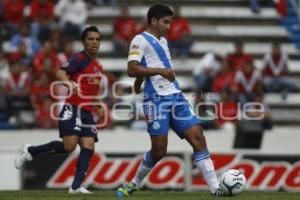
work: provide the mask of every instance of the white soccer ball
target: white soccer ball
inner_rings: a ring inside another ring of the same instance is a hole
[[[236,195],[244,191],[246,187],[246,179],[244,175],[241,171],[234,169],[233,169],[226,170],[221,179],[221,185],[224,189],[227,194],[231,196]]]

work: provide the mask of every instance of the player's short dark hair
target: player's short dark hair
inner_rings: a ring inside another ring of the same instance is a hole
[[[161,4],[156,4],[152,6],[151,6],[148,11],[147,16],[148,25],[152,24],[151,23],[151,19],[153,18],[156,18],[158,20],[166,16],[172,16],[173,14],[173,12],[169,6]]]
[[[86,39],[88,31],[89,32],[97,32],[99,35],[100,37],[100,32],[98,28],[95,26],[91,26],[87,27],[82,31],[80,39],[82,40],[80,41],[84,41]]]

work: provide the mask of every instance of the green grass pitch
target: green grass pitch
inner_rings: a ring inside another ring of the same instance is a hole
[[[192,192],[170,191],[140,191],[125,199],[136,200],[196,200],[213,199],[217,199],[250,200],[300,200],[300,193],[282,192],[244,192],[238,196],[221,198],[211,197],[208,192]],[[68,194],[66,190],[23,190],[19,191],[0,191],[0,200],[118,200],[114,195],[114,191],[102,191],[94,190],[92,194]]]

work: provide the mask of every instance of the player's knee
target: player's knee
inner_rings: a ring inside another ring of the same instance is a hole
[[[70,153],[74,151],[76,149],[76,145],[70,144],[64,144],[64,148],[66,152]]]
[[[82,148],[91,149],[89,150],[94,150],[95,148],[95,143],[93,142],[87,142],[83,143],[80,143],[80,147]]]
[[[81,148],[82,148],[91,149],[89,150],[94,150],[95,146],[95,142],[94,138],[90,137],[82,137],[81,139],[80,137],[79,144]]]
[[[196,134],[194,138],[196,142],[201,143],[205,143],[206,140],[204,134],[201,132],[200,132]]]
[[[199,126],[198,125],[196,129],[195,127],[194,133],[190,139],[190,142],[194,150],[195,151],[199,151],[203,149],[206,149],[207,148],[205,136],[204,136],[202,128]]]

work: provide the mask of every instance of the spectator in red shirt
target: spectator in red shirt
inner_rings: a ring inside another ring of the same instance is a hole
[[[221,97],[221,101],[218,103],[218,107],[217,118],[215,122],[215,126],[218,128],[222,127],[226,123],[230,122],[235,124],[237,119],[238,113],[238,103],[231,98],[232,92],[231,94],[230,90],[224,90],[220,93]]]
[[[50,91],[50,86],[51,82],[47,73],[43,72],[44,73],[41,73],[38,79],[34,82],[32,87],[31,90],[31,101],[34,107],[35,108],[36,108],[42,105],[44,100],[51,98]]]
[[[24,22],[25,18],[24,14],[25,4],[23,0],[3,0],[3,9],[4,27],[10,36],[17,32],[17,27],[21,25]]]
[[[18,26],[24,21],[24,11],[25,5],[23,0],[4,0],[3,3],[4,16],[4,20],[8,22],[17,27]]]
[[[32,34],[37,38],[38,38],[42,41],[49,39],[51,31],[51,27],[54,19],[54,4],[52,0],[32,0],[30,7],[31,8],[30,17],[33,22],[32,25]]]
[[[45,70],[48,71],[50,76],[54,76],[54,71],[59,68],[61,64],[59,59],[56,53],[53,49],[52,45],[49,41],[45,41],[43,47],[43,49],[34,57],[33,62],[33,74],[35,78],[39,77],[40,73]],[[53,70],[53,74],[52,72]]]
[[[63,50],[62,52],[58,54],[58,57],[60,61],[60,63],[64,63],[68,61],[74,53],[74,45],[73,41],[68,41],[64,42],[63,46]]]
[[[25,96],[29,95],[30,89],[30,81],[28,71],[27,73],[21,63],[17,60],[12,63],[11,62],[9,75],[5,81],[5,83],[4,88],[7,94],[11,96]]]
[[[281,91],[282,93],[282,99],[286,99],[288,93],[294,91],[295,89],[295,84],[291,79],[286,76],[288,73],[288,55],[284,52],[281,51],[280,44],[278,43],[273,43],[272,52],[265,55],[263,63],[264,63],[263,73],[264,77],[264,87],[267,93],[268,92],[272,92]]]
[[[55,26],[52,30],[49,40],[51,43],[54,51],[57,53],[61,52],[63,48],[64,42],[63,42],[64,40],[62,32],[62,30],[57,26],[56,28]],[[72,39],[71,39],[69,40],[74,40]]]
[[[228,90],[233,94],[237,94],[237,86],[234,80],[235,74],[236,73],[232,70],[231,70],[227,60],[225,59],[223,59],[220,70],[216,76],[215,76],[213,84],[213,92],[218,93],[220,93],[225,90]],[[235,95],[231,95],[233,96]]]
[[[288,10],[287,4],[285,0],[274,0],[277,11],[281,16],[282,17],[286,17]],[[299,4],[298,5],[299,7]]]
[[[237,70],[242,70],[242,67],[243,69],[245,63],[254,61],[252,55],[248,54],[244,52],[244,46],[242,42],[239,41],[235,43],[235,52],[231,54],[229,54],[227,59],[228,59],[229,64],[232,69],[236,71]]]
[[[11,63],[10,67],[10,71],[8,76],[4,82],[4,92],[7,102],[7,104],[12,115],[17,115],[21,110],[30,109],[30,103],[29,96],[30,92],[31,84],[30,78],[28,73],[24,68],[21,63],[18,60]]]
[[[57,127],[57,121],[55,120],[51,117],[50,108],[53,102],[52,103],[51,99],[46,99],[41,106],[36,110],[35,111],[35,121],[37,128],[52,129]],[[56,112],[55,107],[53,112]]]
[[[121,12],[120,17],[118,17],[114,22],[114,26],[113,24],[114,30],[114,50],[113,55],[116,57],[122,56],[126,56],[128,52],[130,42],[137,32],[136,27],[136,21],[133,17],[129,16],[128,7],[126,6],[122,6],[121,8]]]
[[[51,103],[53,103],[50,93],[50,85],[51,83],[49,77],[47,73],[43,72],[44,73],[41,73],[38,79],[34,83],[31,90],[31,100],[33,107],[35,111],[35,119],[37,127],[42,128],[55,128],[56,126],[56,122],[51,117],[50,113],[50,109]]]
[[[136,33],[139,34],[137,33],[141,33],[145,31],[146,31],[147,25],[147,18],[145,17],[140,20],[142,21],[139,21],[136,27]]]
[[[55,64],[51,58],[45,58],[42,63],[41,73],[46,73],[48,76],[51,82],[56,80],[56,71],[58,68]]]
[[[242,103],[250,102],[254,101],[256,96],[260,95],[262,92],[262,77],[260,72],[255,67],[253,63],[254,62],[247,62],[242,70],[238,70],[235,75],[235,80],[238,87],[239,97],[239,101]]]
[[[179,8],[175,6],[173,18],[170,25],[170,29],[168,32],[167,37],[169,45],[170,50],[172,54],[179,55],[185,57],[187,56],[190,50],[191,44],[191,39],[190,35],[191,33],[188,21],[183,17],[179,15]]]

